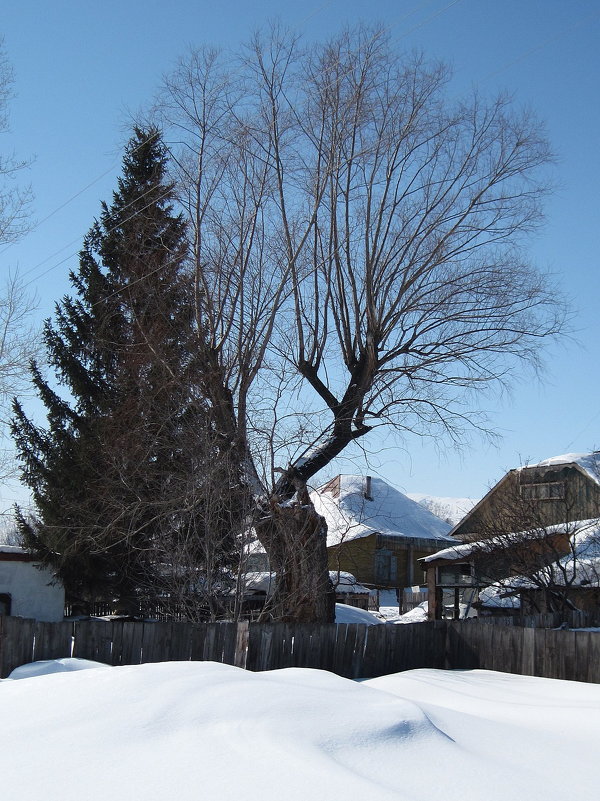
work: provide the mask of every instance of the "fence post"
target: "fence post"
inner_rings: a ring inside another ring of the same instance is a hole
[[[248,652],[249,632],[249,621],[238,621],[237,626],[234,661],[234,666],[244,669],[246,668]]]

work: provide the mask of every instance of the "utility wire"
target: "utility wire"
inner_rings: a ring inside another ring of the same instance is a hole
[[[543,49],[551,43],[554,43],[592,19],[600,16],[600,11],[596,10],[591,14],[581,19],[575,23],[563,29],[556,34],[549,37],[544,40],[539,44],[533,47],[528,49],[498,69],[491,72],[482,78],[480,82],[485,82],[503,72],[518,63],[524,60],[534,53]]]
[[[109,174],[117,167],[121,164],[121,159],[112,162],[114,163],[106,170],[81,189],[67,199],[49,213],[41,220],[35,223],[27,232],[28,234],[34,231],[60,211]],[[35,267],[29,269],[24,275],[26,275],[52,258],[60,253],[80,238],[77,238],[46,258]],[[150,141],[154,137],[150,136],[130,152],[134,153]],[[17,243],[11,241],[5,248],[0,251],[0,257]]]
[[[119,165],[121,161],[115,161],[108,169],[58,206],[33,226],[30,232],[35,230],[111,172]],[[34,272],[48,261],[76,243],[80,241],[81,237],[77,237],[26,271],[21,275],[26,276]],[[78,251],[73,251],[49,268],[40,273],[24,285],[26,288],[62,265],[71,258],[77,255]],[[449,8],[462,0],[454,0],[405,33],[401,38],[422,27],[440,15]],[[432,0],[425,0],[400,17],[387,29],[391,30],[402,22],[415,14],[421,9],[430,4]],[[323,4],[305,18],[305,22],[331,4],[333,0]],[[1,256],[16,243],[10,243],[0,252]],[[149,139],[137,146],[136,150],[143,146]]]
[[[143,212],[155,203],[164,199],[172,193],[172,189],[170,186],[166,191],[157,198],[153,200],[140,209],[136,210],[133,214],[126,218],[120,220],[113,226],[106,231],[106,234],[110,234],[122,225],[130,221]],[[79,251],[75,251],[64,257],[59,263],[53,265],[45,271],[31,279],[29,282],[25,283],[23,288],[26,288],[55,269],[69,259],[77,255]],[[123,207],[123,210],[138,202],[142,198],[157,187],[152,187]],[[60,250],[63,250],[70,245],[68,245]]]
[[[55,208],[40,220],[35,223],[27,233],[33,232],[109,174],[120,165],[121,160],[116,160],[103,172]],[[27,275],[81,239],[78,237],[50,255],[33,267],[26,271],[23,275]],[[403,16],[398,19],[390,29],[416,13],[422,8],[430,4],[433,0],[425,0]],[[302,25],[310,19],[332,4],[335,0],[328,0],[304,18],[299,25]],[[453,2],[411,30],[415,30],[440,14],[446,9],[461,0],[454,0]],[[0,251],[0,257],[17,243],[12,242]],[[145,145],[150,138],[139,144],[132,152]],[[57,267],[64,263],[68,256],[56,264]],[[50,271],[44,271],[39,277],[46,275]]]

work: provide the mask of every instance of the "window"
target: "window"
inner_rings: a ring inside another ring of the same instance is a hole
[[[397,560],[395,555],[388,549],[380,549],[375,552],[375,578],[377,583],[395,583],[397,578]]]
[[[446,586],[472,585],[474,582],[472,566],[470,563],[465,563],[455,564],[451,563],[447,565],[438,567],[437,572],[437,585]]]
[[[520,484],[520,491],[521,497],[526,500],[559,500],[565,498],[565,482],[558,482],[548,482],[532,484]]]

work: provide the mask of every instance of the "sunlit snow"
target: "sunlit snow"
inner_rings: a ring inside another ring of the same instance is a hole
[[[253,673],[214,663],[183,662],[62,672],[0,682],[3,746],[0,753],[2,800],[7,801],[176,801],[260,799],[264,801],[311,801],[348,797],[376,801],[459,801],[480,795],[488,801],[504,801],[517,795],[530,801],[556,801],[595,797],[597,786],[596,750],[600,731],[600,686],[479,671],[461,672],[418,670],[357,683],[323,671],[295,669]]]

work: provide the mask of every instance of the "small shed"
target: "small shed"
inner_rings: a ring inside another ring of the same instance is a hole
[[[0,545],[0,615],[9,615],[35,619],[48,622],[63,621],[65,597],[64,588],[47,568],[42,567],[36,559],[19,546]]]
[[[260,611],[271,596],[275,586],[276,574],[268,571],[247,572],[243,580],[243,606],[245,612]],[[365,610],[369,610],[372,592],[359,583],[352,574],[342,571],[330,571],[329,575],[334,588],[336,602]]]

